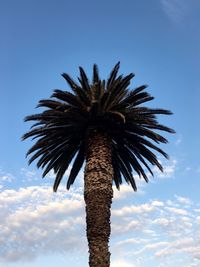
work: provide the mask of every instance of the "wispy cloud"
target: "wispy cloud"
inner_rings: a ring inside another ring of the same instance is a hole
[[[193,238],[185,238],[183,237],[182,239],[172,242],[169,243],[168,246],[163,249],[161,249],[157,252],[155,254],[156,257],[160,257],[172,255],[178,253],[186,253],[195,258],[196,259],[200,259],[200,247],[197,242],[195,245]]]
[[[123,255],[138,260],[138,266],[148,266],[149,260],[153,265],[160,266],[168,266],[174,266],[179,260],[178,254],[179,256],[180,252],[185,262],[181,265],[185,267],[188,266],[188,262],[195,264],[198,260],[198,264],[193,266],[199,266],[200,262],[200,250],[199,241],[200,227],[199,229],[200,219],[198,205],[196,205],[188,198],[181,196],[175,196],[174,199],[165,201],[153,200],[137,205],[127,205],[113,210],[112,214],[113,234],[112,239],[114,251],[117,250],[123,251]],[[120,241],[115,240],[120,238]]]
[[[32,170],[22,169],[20,172],[24,179],[30,179],[26,186],[16,189],[9,189],[1,188],[0,199],[0,261],[5,262],[31,261],[42,254],[47,255],[53,251],[56,253],[72,253],[77,250],[84,254],[87,249],[87,241],[85,235],[85,213],[83,197],[83,173],[81,172],[76,184],[70,191],[66,191],[65,186],[60,187],[57,194],[52,193],[52,180],[45,185],[34,186],[34,181],[38,179],[38,173]],[[114,191],[114,200],[112,212],[112,225],[111,250],[113,257],[113,267],[121,266],[134,267],[148,266],[149,259],[155,266],[168,266],[167,263],[175,257],[178,263],[178,254],[180,250],[184,258],[191,262],[200,264],[200,256],[196,248],[199,248],[200,224],[200,207],[187,197],[179,195],[175,195],[172,199],[165,200],[155,199],[144,202],[138,202],[133,205],[133,190],[129,185],[124,184],[119,192]],[[165,171],[164,176],[159,172],[155,170],[155,177],[168,178],[173,177],[176,169],[177,160],[163,162]],[[2,171],[2,177],[7,175],[11,180],[16,178],[12,175]],[[116,259],[115,255],[120,255],[120,260],[128,256],[128,260],[123,262]],[[139,186],[144,190],[146,183],[137,178],[140,182]],[[176,242],[178,239],[181,242],[179,248]],[[134,259],[134,266],[131,262],[131,259]],[[183,267],[189,266],[185,264]]]
[[[191,206],[192,205],[192,201],[188,198],[176,195],[175,196],[176,198],[180,204],[184,204],[188,206]]]
[[[161,0],[162,7],[164,11],[169,18],[171,20],[176,23],[181,23],[188,13],[188,1],[184,0]]]
[[[8,172],[2,171],[4,170],[0,169],[0,189],[4,188],[5,185],[13,182],[15,179],[14,175]]]
[[[170,178],[174,177],[174,176],[176,169],[178,163],[176,159],[172,159],[169,161],[165,160],[162,162],[160,161],[161,165],[162,163],[163,168],[163,172],[162,172],[156,167],[153,168],[153,173],[154,173],[156,177],[163,179],[166,178]]]
[[[43,253],[47,254],[53,252],[68,252],[78,248],[80,250],[86,244],[83,242],[84,236],[84,228],[83,212],[84,214],[83,198],[78,191],[71,191],[71,192],[66,199],[66,191],[64,188],[57,194],[52,194],[52,188],[43,186],[39,187],[32,187],[22,188],[18,190],[5,190],[0,195],[0,205],[1,209],[0,226],[0,241],[1,245],[0,252],[0,260],[2,261],[13,262],[25,260],[31,260]]]
[[[111,267],[137,267],[131,263],[130,263],[125,260],[123,260],[119,259],[121,260],[117,260],[112,263],[111,262]]]
[[[183,142],[183,138],[182,135],[179,135],[175,142],[176,147],[177,146],[179,145]]]
[[[188,215],[188,211],[184,209],[182,209],[171,207],[166,207],[166,209],[172,213],[176,214],[177,215]]]

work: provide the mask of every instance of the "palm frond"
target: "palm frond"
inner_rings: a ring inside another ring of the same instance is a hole
[[[79,87],[77,83],[66,73],[63,73],[61,74],[62,76],[67,82],[73,91],[76,93],[76,89]]]
[[[93,66],[93,84],[98,83],[99,83],[100,79],[99,81],[99,74],[98,67],[95,63]]]
[[[119,191],[120,188],[121,183],[122,185],[122,179],[119,166],[116,159],[115,160],[115,156],[113,154],[112,161],[113,170],[114,172],[113,179],[115,183],[116,187]]]
[[[114,67],[110,74],[110,75],[107,81],[107,88],[109,89],[112,84],[116,79],[118,71],[120,66],[120,62],[118,62]]]
[[[82,144],[79,149],[78,153],[73,164],[69,177],[67,183],[67,188],[68,190],[73,183],[74,183],[75,179],[77,176],[84,162],[85,158],[85,147],[84,149],[85,144]]]
[[[132,172],[129,162],[128,163],[125,159],[125,161],[120,157],[122,156],[116,153],[116,156],[117,160],[120,170],[123,175],[123,176],[128,184],[131,183],[132,188],[133,186],[134,191],[137,191],[137,187],[133,176],[132,177]]]
[[[59,185],[63,177],[63,176],[68,168],[69,165],[77,151],[77,146],[73,148],[75,149],[69,152],[71,153],[64,153],[64,154],[61,160],[59,166],[60,164],[59,169],[57,173],[53,187],[54,192],[56,192]]]
[[[142,177],[148,182],[148,176],[147,172],[153,175],[152,166],[156,166],[163,172],[163,166],[158,159],[157,154],[161,155],[168,159],[167,153],[159,147],[160,143],[168,143],[163,133],[175,133],[174,130],[158,122],[157,115],[172,115],[171,111],[160,108],[149,108],[143,105],[155,98],[146,91],[147,85],[143,85],[132,89],[129,88],[131,81],[134,76],[133,72],[124,76],[118,74],[120,65],[120,61],[114,66],[106,82],[100,79],[97,65],[93,64],[93,70],[91,82],[89,80],[83,68],[79,67],[80,72],[77,82],[66,73],[62,74],[72,92],[55,89],[50,99],[41,99],[36,107],[43,108],[43,112],[25,117],[25,121],[29,121],[34,122],[29,131],[23,135],[22,140],[30,138],[36,142],[27,152],[27,156],[29,156],[29,165],[37,159],[37,167],[43,169],[43,177],[52,169],[56,176],[54,186],[54,191],[56,191],[70,163],[74,162],[67,182],[67,190],[73,184],[84,162],[86,155],[85,145],[87,141],[88,136],[96,132],[101,133],[105,133],[111,141],[112,151],[113,181],[118,189],[122,183],[122,177],[136,190],[137,188],[133,173],[135,173]]]
[[[62,91],[58,89],[55,89],[54,92],[51,97],[53,97],[63,101],[77,108],[79,108],[84,105],[83,104],[81,100],[74,95],[73,94],[66,91]]]
[[[80,77],[79,82],[80,82],[82,87],[86,92],[90,92],[90,88],[91,90],[88,78],[85,72],[82,67],[79,67],[80,75]]]

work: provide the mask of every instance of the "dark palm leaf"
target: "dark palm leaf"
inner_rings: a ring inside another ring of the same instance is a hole
[[[167,154],[163,150],[156,146],[146,139],[137,135],[128,133],[126,132],[124,135],[127,140],[127,143],[139,143],[149,147],[155,150],[161,154],[167,159],[169,158]]]
[[[66,73],[63,73],[62,75],[69,85],[74,92],[76,93],[76,89],[79,87],[77,83]]]
[[[77,108],[79,108],[83,106],[84,106],[84,104],[81,100],[71,93],[70,93],[66,91],[62,91],[57,89],[55,90],[54,91],[54,92],[51,97],[54,97],[67,103],[73,107],[73,106]]]
[[[68,169],[68,167],[76,153],[78,149],[78,147],[76,146],[74,146],[73,149],[68,151],[64,153],[63,154],[62,158],[59,163],[60,166],[57,173],[55,181],[53,187],[54,192],[56,192],[59,185],[63,176],[64,175],[66,170]]]
[[[132,73],[126,76],[118,75],[120,63],[118,62],[113,68],[107,81],[100,79],[97,65],[93,65],[93,75],[91,84],[85,72],[80,66],[80,77],[78,77],[79,84],[75,81],[66,73],[62,74],[72,92],[59,90],[55,90],[52,96],[53,99],[46,99],[40,100],[37,107],[41,107],[45,110],[38,114],[31,115],[26,117],[25,121],[35,121],[29,132],[23,135],[23,139],[31,138],[37,142],[28,150],[27,155],[30,155],[29,164],[37,159],[37,166],[43,168],[43,178],[50,170],[54,171],[56,176],[54,186],[54,191],[56,191],[69,165],[73,162],[72,168],[67,183],[67,190],[73,184],[85,160],[85,145],[90,132],[96,131],[107,133],[111,140],[112,152],[113,180],[118,190],[122,182],[122,176],[136,191],[137,187],[133,175],[133,171],[148,181],[147,170],[152,176],[153,174],[149,164],[156,166],[162,171],[163,169],[162,165],[157,158],[155,152],[167,158],[169,156],[157,145],[161,143],[167,143],[167,139],[157,131],[174,133],[174,130],[159,123],[158,124],[157,115],[172,115],[171,111],[163,109],[155,109],[142,106],[142,104],[154,99],[146,90],[147,86],[143,85],[134,89],[129,89],[131,80],[135,75]]]
[[[39,107],[46,107],[54,110],[63,111],[69,108],[71,106],[64,104],[66,103],[62,103],[58,101],[46,99],[42,100],[40,100],[38,105],[36,106]]]
[[[89,83],[88,78],[85,72],[82,67],[79,67],[80,74],[80,78],[79,80],[81,84],[83,89],[87,92],[90,92],[91,89]]]
[[[112,160],[113,170],[114,172],[113,179],[118,190],[120,189],[120,185],[122,184],[122,179],[120,169],[116,159],[115,160],[115,155],[113,155]]]
[[[78,155],[76,157],[71,170],[67,183],[67,189],[69,189],[72,184],[73,184],[75,179],[79,172],[84,162],[85,158],[85,144],[82,144],[80,147],[79,152],[78,150]]]
[[[132,187],[133,187],[134,191],[137,191],[137,189],[134,178],[132,174],[132,170],[130,164],[125,158],[121,158],[121,154],[120,156],[117,152],[116,154],[115,152],[117,160],[119,167],[120,171],[123,175],[123,176],[128,184],[131,183]]]
[[[99,74],[98,67],[95,63],[93,66],[93,84],[98,83],[99,83],[100,79],[99,81]]]
[[[110,75],[107,81],[107,88],[109,89],[114,81],[116,80],[117,74],[120,66],[120,62],[118,62],[114,67],[110,74]]]

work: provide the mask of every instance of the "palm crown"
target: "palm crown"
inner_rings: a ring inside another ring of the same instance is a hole
[[[148,164],[156,165],[162,171],[163,169],[154,152],[155,151],[167,158],[169,156],[155,144],[168,142],[164,137],[156,132],[158,130],[173,133],[172,129],[158,123],[157,118],[157,114],[163,114],[168,115],[172,114],[169,110],[161,109],[153,109],[140,105],[153,99],[153,97],[144,90],[148,86],[144,85],[132,90],[127,89],[134,74],[132,73],[126,76],[118,75],[120,63],[117,63],[111,72],[107,81],[99,79],[97,64],[93,66],[93,73],[92,82],[89,82],[88,77],[80,66],[80,72],[79,83],[75,82],[67,73],[62,74],[73,92],[58,90],[55,89],[51,99],[40,100],[37,107],[45,107],[44,111],[38,114],[27,116],[24,121],[36,121],[31,130],[23,136],[23,140],[30,137],[37,140],[35,144],[28,150],[27,155],[32,154],[28,164],[38,158],[37,167],[44,168],[43,177],[51,170],[54,170],[56,176],[54,184],[54,191],[56,191],[63,177],[71,162],[73,162],[67,183],[67,189],[70,188],[84,163],[86,155],[86,144],[89,134],[95,131],[102,132],[110,137],[112,150],[113,179],[118,190],[122,181],[122,176],[136,191],[137,187],[132,172],[133,170],[141,177],[148,181],[145,168],[153,175],[152,171]]]

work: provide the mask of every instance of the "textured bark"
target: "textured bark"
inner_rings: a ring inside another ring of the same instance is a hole
[[[86,206],[86,214],[87,236],[89,248],[89,267],[110,267],[110,254],[108,244],[111,230],[110,229],[110,210],[113,196],[112,183],[113,172],[111,156],[111,142],[109,138],[103,133],[93,132],[88,139],[86,161],[85,173],[84,182],[84,195]]]

